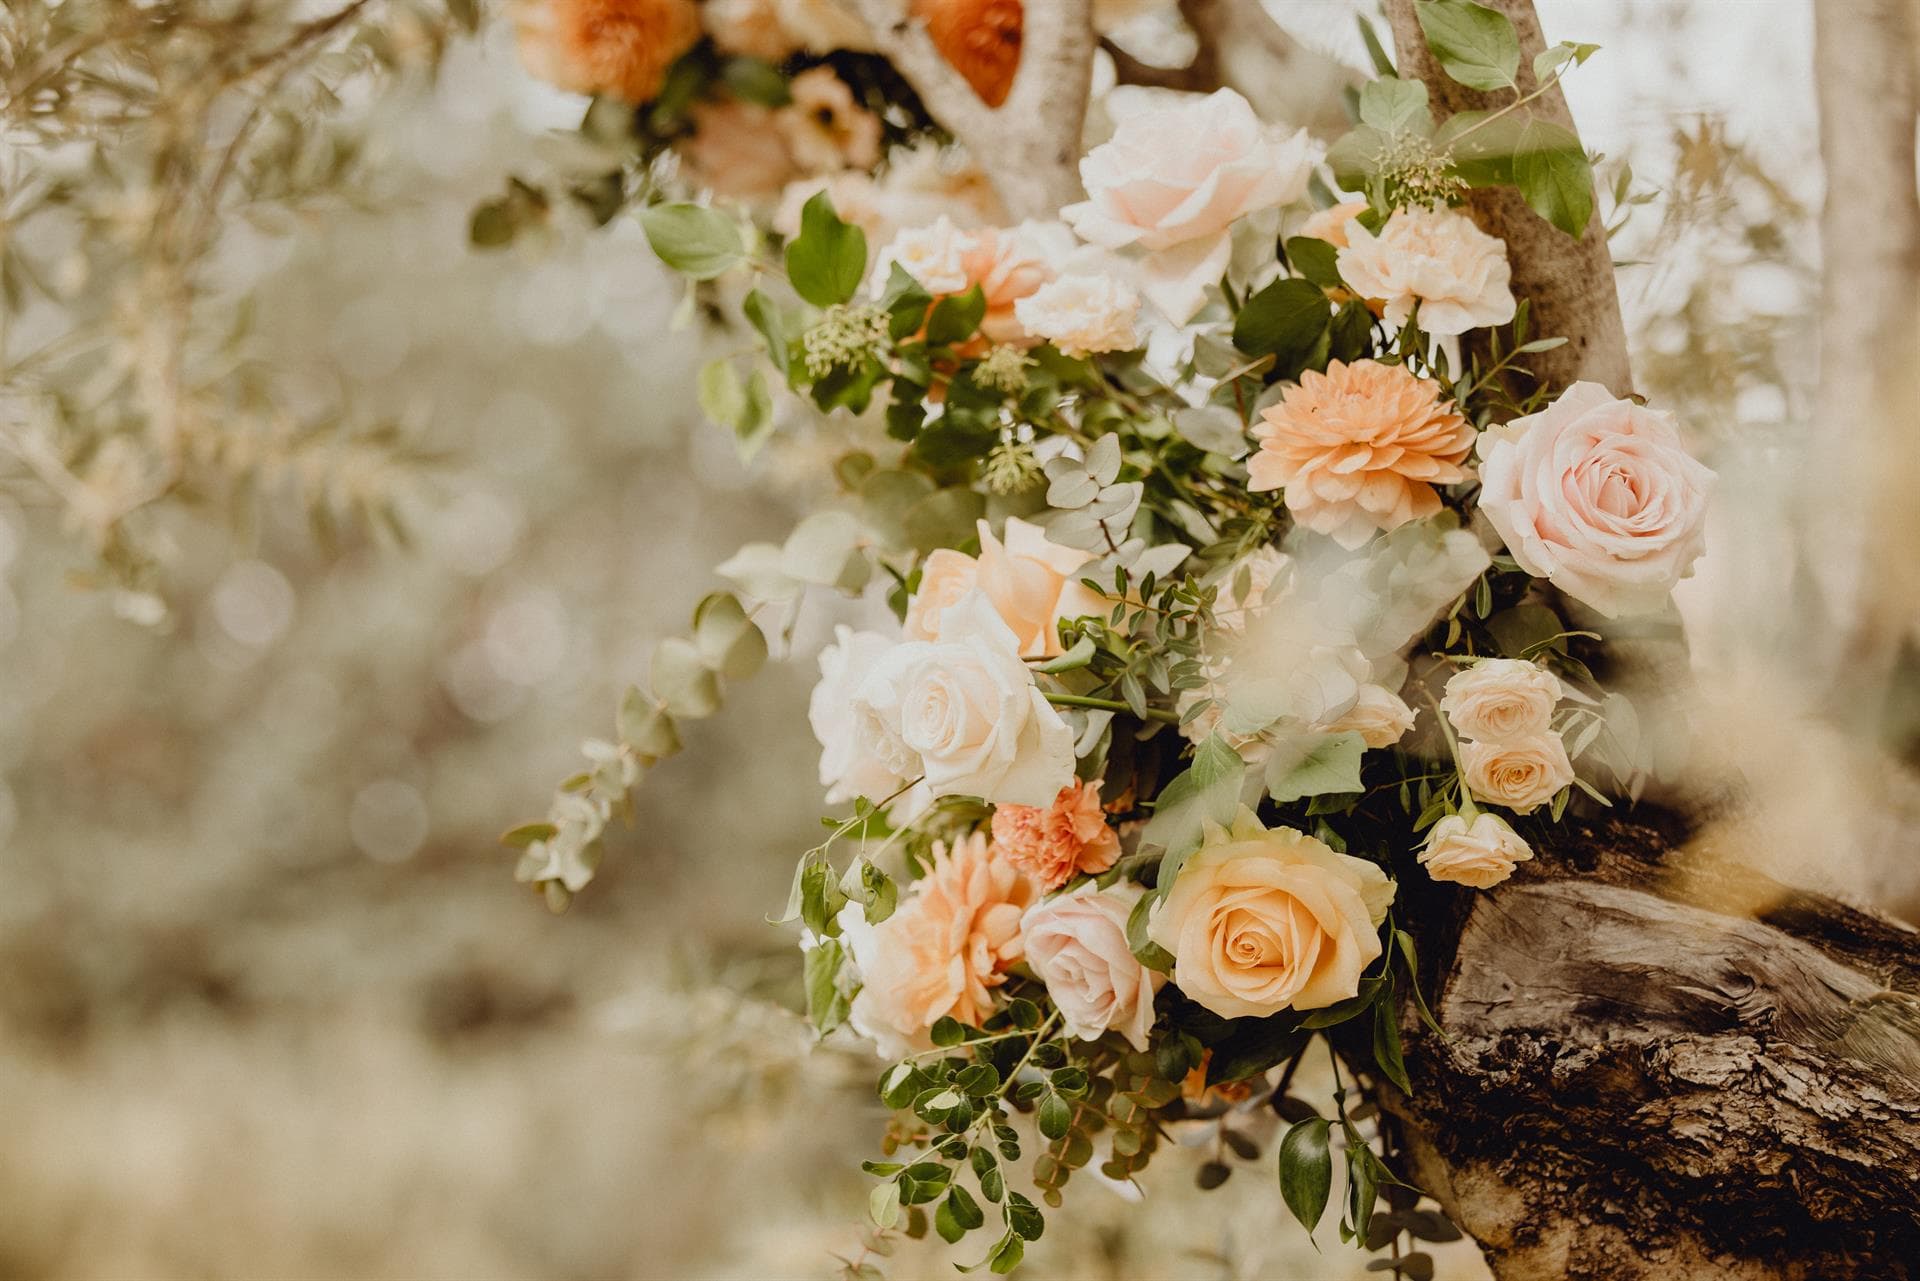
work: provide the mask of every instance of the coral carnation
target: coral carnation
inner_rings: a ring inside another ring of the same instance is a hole
[[[993,814],[992,832],[995,845],[1009,863],[1034,877],[1047,890],[1055,889],[1079,873],[1097,873],[1112,867],[1120,853],[1118,836],[1107,823],[1099,801],[1099,786],[1079,780],[1062,789],[1050,807],[1000,805]]]
[[[925,23],[931,39],[945,60],[959,72],[989,107],[999,107],[1008,95],[1019,66],[1024,11],[1021,0],[915,0],[913,13]]]
[[[1360,547],[1376,530],[1387,531],[1441,509],[1435,486],[1465,480],[1462,465],[1475,443],[1475,430],[1461,415],[1441,403],[1439,385],[1414,376],[1401,366],[1361,360],[1348,364],[1332,361],[1324,375],[1310,371],[1253,428],[1262,445],[1249,463],[1250,489],[1284,489],[1287,507],[1304,527],[1329,535],[1349,549]]]
[[[660,90],[668,67],[699,40],[702,29],[694,0],[549,0],[544,4],[523,4],[516,15],[522,58],[532,73],[572,92],[611,96],[633,103],[649,102]]]

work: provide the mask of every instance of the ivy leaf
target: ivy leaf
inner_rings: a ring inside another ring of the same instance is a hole
[[[1536,79],[1544,81],[1547,77],[1570,62],[1577,66],[1582,64],[1594,53],[1599,51],[1600,45],[1586,43],[1561,42],[1537,54],[1532,65]]]
[[[1245,763],[1217,733],[1199,746],[1188,769],[1170,781],[1162,791],[1153,816],[1141,834],[1141,846],[1158,846],[1167,852],[1160,868],[1159,887],[1165,891],[1188,856],[1201,844],[1204,821],[1230,825],[1238,811]]]
[[[737,224],[712,208],[689,203],[668,203],[648,207],[640,212],[641,225],[655,253],[670,267],[696,280],[713,279],[746,259]]]
[[[1274,355],[1285,366],[1284,357],[1303,358],[1329,326],[1333,309],[1321,287],[1307,279],[1290,278],[1276,281],[1254,295],[1236,315],[1232,336],[1234,345],[1248,355]]]
[[[1565,127],[1536,117],[1523,125],[1513,158],[1514,183],[1533,210],[1572,237],[1581,236],[1591,216],[1593,204],[1591,167],[1576,135]]]
[[[1390,76],[1384,76],[1361,87],[1358,112],[1362,123],[1386,133],[1409,132],[1425,136],[1431,135],[1434,125],[1428,104],[1429,98],[1426,85],[1418,81],[1406,81]]]
[[[1348,731],[1331,735],[1304,735],[1277,743],[1267,765],[1266,782],[1268,792],[1275,801],[1285,803],[1312,796],[1362,792],[1361,763],[1366,746],[1360,733]]]
[[[807,301],[823,308],[851,300],[865,273],[868,248],[863,230],[840,220],[824,190],[808,200],[802,210],[800,234],[786,248],[786,264],[789,278],[796,292]]]
[[[1520,55],[1519,40],[1510,20],[1499,12],[1467,0],[1420,0],[1414,10],[1430,50],[1449,76],[1461,85],[1482,90],[1515,87]]]
[[[930,346],[956,345],[965,341],[977,331],[985,315],[986,305],[983,289],[977,283],[965,293],[941,298],[933,307],[927,321],[926,340]]]
[[[1324,1212],[1330,1195],[1332,1168],[1329,1141],[1330,1122],[1317,1117],[1293,1124],[1282,1139],[1278,1156],[1279,1180],[1283,1199],[1292,1215],[1308,1230],[1310,1238]]]

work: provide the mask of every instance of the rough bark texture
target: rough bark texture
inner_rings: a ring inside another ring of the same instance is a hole
[[[1592,218],[1577,243],[1533,212],[1515,189],[1503,187],[1470,192],[1468,206],[1478,225],[1508,242],[1514,296],[1531,300],[1533,334],[1568,336],[1569,343],[1536,359],[1534,366],[1556,387],[1578,380],[1598,382],[1621,396],[1631,391],[1630,365],[1609,252],[1600,218]],[[1465,88],[1444,75],[1425,44],[1414,11],[1414,0],[1388,0],[1387,7],[1401,77],[1426,81],[1436,121],[1461,111],[1496,108],[1514,100],[1512,91],[1482,92]],[[1533,55],[1547,47],[1531,0],[1480,0],[1513,20],[1522,48],[1519,77],[1522,90],[1530,94],[1537,84],[1531,70]],[[1575,127],[1563,96],[1557,87],[1525,108],[1554,123]]]
[[[1506,885],[1482,895],[1402,880],[1406,911],[1423,922],[1423,964],[1446,1040],[1407,1027],[1414,1096],[1386,1092],[1421,1182],[1483,1246],[1500,1281],[1570,1278],[1903,1278],[1920,1272],[1920,934],[1772,883],[1738,864],[1738,842],[1660,815],[1568,826]],[[1597,218],[1577,242],[1535,216],[1512,191],[1473,192],[1475,220],[1508,243],[1516,295],[1532,300],[1537,332],[1570,338],[1542,367],[1552,387],[1587,378],[1624,395],[1631,378],[1609,254]],[[1402,74],[1426,81],[1438,115],[1500,105],[1445,78],[1426,49],[1410,0],[1387,0]],[[1521,37],[1523,87],[1543,39],[1530,0],[1481,0],[1511,17]],[[1571,128],[1563,99],[1552,92],[1535,105]],[[1911,178],[1912,117],[1908,116],[1906,175]]]
[[[1427,890],[1421,919],[1456,920],[1457,931],[1431,931],[1426,979],[1446,1041],[1407,1026],[1414,1095],[1385,1100],[1404,1124],[1418,1180],[1482,1246],[1501,1281],[1555,1278],[1907,1277],[1920,1265],[1920,934],[1771,882],[1738,865],[1710,834],[1689,839],[1679,819],[1666,816],[1575,825],[1505,885],[1486,895]]]

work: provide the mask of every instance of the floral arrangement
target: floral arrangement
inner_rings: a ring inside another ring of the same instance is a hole
[[[1499,885],[1572,808],[1638,798],[1651,755],[1631,699],[1594,677],[1613,622],[1660,614],[1700,553],[1710,476],[1660,410],[1581,381],[1554,395],[1530,364],[1564,340],[1534,333],[1502,244],[1460,207],[1470,187],[1512,186],[1567,235],[1587,228],[1593,184],[1577,138],[1528,109],[1591,45],[1548,49],[1523,93],[1509,20],[1465,0],[1423,0],[1427,44],[1452,78],[1512,102],[1434,124],[1424,85],[1383,73],[1357,91],[1355,127],[1329,149],[1262,121],[1240,94],[1110,96],[1113,132],[1079,161],[1085,196],[1046,219],[1007,224],[901,86],[853,75],[827,6],[777,1],[626,4],[555,0],[539,7],[535,62],[558,82],[624,99],[651,170],[640,218],[656,253],[759,339],[701,371],[702,404],[751,452],[777,428],[836,442],[831,499],[780,544],[751,544],[719,569],[735,589],[710,595],[622,704],[616,741],[595,742],[546,821],[515,830],[521,875],[559,908],[593,876],[602,831],[644,771],[679,749],[678,725],[717,711],[728,683],[752,674],[808,594],[835,590],[886,602],[887,625],[838,628],[809,707],[827,803],[850,808],[799,861],[784,919],[801,923],[806,1011],[821,1036],[864,1037],[886,1061],[877,1091],[894,1114],[871,1172],[874,1237],[932,1229],[951,1242],[993,1223],[981,1266],[1010,1271],[1076,1171],[1130,1183],[1180,1125],[1208,1126],[1219,1152],[1200,1177],[1217,1184],[1278,1124],[1279,1192],[1309,1232],[1325,1217],[1336,1159],[1347,1167],[1339,1235],[1367,1246],[1454,1234],[1395,1174],[1389,1136],[1358,1089],[1342,1086],[1330,1117],[1287,1092],[1310,1047],[1323,1042],[1340,1079],[1409,1090],[1401,1016],[1425,1018],[1411,895]],[[950,32],[925,12],[927,28],[985,102],[1007,91],[991,25]],[[1031,1149],[1030,1197],[1009,1176]]]

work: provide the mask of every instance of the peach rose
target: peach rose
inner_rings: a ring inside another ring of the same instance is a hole
[[[1320,1009],[1356,995],[1363,970],[1382,953],[1377,928],[1394,896],[1394,885],[1374,863],[1338,853],[1312,836],[1289,829],[1265,829],[1251,811],[1243,807],[1230,830],[1208,823],[1203,843],[1179,871],[1167,895],[1152,911],[1148,938],[1175,956],[1173,979],[1185,995],[1222,1017],[1262,1017],[1285,1009]]]
[[[977,284],[982,289],[986,310],[979,331],[986,341],[1029,346],[1037,341],[1019,324],[1015,305],[1054,278],[1050,260],[1063,255],[1070,237],[1059,224],[1024,223],[1015,228],[980,228],[964,231],[943,213],[931,226],[902,231],[879,253],[870,281],[870,291],[875,298],[883,297],[889,285],[892,265],[897,263],[937,299],[966,292]]]
[[[1470,741],[1459,744],[1460,763],[1467,789],[1478,800],[1507,807],[1523,815],[1540,807],[1573,781],[1574,773],[1561,736],[1550,732],[1528,737],[1502,741]]]
[[[1350,551],[1361,546],[1374,534],[1438,512],[1442,506],[1435,486],[1466,480],[1464,464],[1474,445],[1475,428],[1442,399],[1439,384],[1412,375],[1405,367],[1361,359],[1348,364],[1335,360],[1321,373],[1308,370],[1252,428],[1260,447],[1248,462],[1250,490],[1283,489],[1287,508],[1304,527],[1330,536]]]
[[[1099,891],[1090,882],[1029,910],[1022,923],[1022,945],[1027,963],[1045,985],[1070,1034],[1082,1040],[1096,1040],[1109,1030],[1117,1031],[1138,1050],[1147,1049],[1154,1018],[1154,994],[1165,979],[1139,962],[1127,945],[1127,918],[1144,892],[1140,886],[1124,882]]]
[[[1051,281],[1015,303],[1015,318],[1028,335],[1051,342],[1067,356],[1081,357],[1108,352],[1136,350],[1141,344],[1135,323],[1140,307],[1139,294],[1123,281],[1107,275],[1070,274]]]
[[[1005,858],[1037,881],[1043,890],[1052,891],[1080,873],[1099,873],[1112,867],[1120,855],[1119,837],[1106,821],[1098,785],[1077,779],[1059,792],[1050,806],[1001,805],[995,808],[991,823],[992,838]]]
[[[1707,505],[1714,474],[1686,452],[1669,415],[1613,396],[1598,384],[1578,382],[1543,411],[1488,430],[1479,442],[1482,488],[1479,505],[1520,566],[1609,617],[1656,612],[1665,606],[1675,585],[1689,574],[1704,548]]]
[[[800,167],[816,172],[872,168],[880,159],[882,128],[879,118],[857,102],[848,86],[829,67],[817,66],[797,74],[790,83],[791,102],[774,113],[774,122]]]
[[[1536,662],[1516,659],[1486,659],[1454,674],[1447,683],[1439,706],[1460,738],[1499,741],[1538,736],[1549,732],[1553,711],[1564,694],[1559,679]]]
[[[1348,245],[1337,254],[1336,265],[1343,281],[1360,297],[1384,303],[1384,317],[1391,326],[1402,327],[1418,302],[1418,325],[1430,335],[1455,335],[1512,320],[1517,306],[1510,289],[1510,269],[1503,241],[1481,231],[1465,214],[1444,206],[1397,209],[1375,235],[1356,222],[1347,223]]]
[[[1339,249],[1348,247],[1347,223],[1368,209],[1368,202],[1364,200],[1343,202],[1316,212],[1304,222],[1297,234],[1321,240]]]
[[[1329,733],[1358,732],[1369,750],[1395,745],[1412,728],[1416,718],[1414,712],[1397,693],[1378,684],[1369,683],[1361,686],[1358,697],[1350,709],[1332,721],[1315,727]]]
[[[1446,814],[1434,826],[1417,859],[1433,880],[1459,883],[1483,890],[1508,879],[1517,863],[1533,858],[1531,848],[1500,816],[1482,811],[1470,823],[1463,815]]]
[[[693,133],[674,144],[691,179],[719,195],[740,200],[768,200],[780,193],[796,172],[791,154],[773,122],[777,113],[766,107],[739,100],[699,103],[692,108]]]
[[[1003,985],[1007,968],[1024,957],[1020,928],[1022,915],[1035,898],[1034,885],[992,851],[984,834],[976,832],[958,840],[951,848],[935,842],[931,870],[915,884],[891,916],[876,926],[866,925],[860,904],[849,904],[838,919],[863,983],[850,1008],[849,1019],[855,1030],[875,1041],[885,1057],[898,1057],[929,1045],[927,1029],[946,1016],[977,1027],[993,1009],[992,989]]]
[[[1267,128],[1240,94],[1223,88],[1204,98],[1184,98],[1172,105],[1146,106],[1120,118],[1112,139],[1089,152],[1079,165],[1088,200],[1063,208],[1062,217],[1089,243],[1113,250],[1133,245],[1146,252],[1144,292],[1175,324],[1186,324],[1204,305],[1206,287],[1222,278],[1231,254],[1230,226],[1242,217],[1296,200],[1305,190],[1315,156],[1304,128],[1283,141]]]
[[[1042,528],[1012,516],[1005,524],[1005,543],[994,536],[986,520],[977,525],[982,552],[977,559],[946,549],[936,550],[926,559],[919,588],[909,603],[904,632],[911,639],[938,640],[941,617],[950,606],[977,587],[1016,636],[1021,657],[1054,657],[1064,652],[1056,625],[1059,621],[1104,612],[1101,600],[1077,580],[1077,572],[1093,554],[1050,542]]]
[[[635,104],[650,101],[660,90],[668,67],[700,40],[700,18],[694,0],[522,0],[512,11],[522,60],[532,74],[570,92],[610,96]]]

